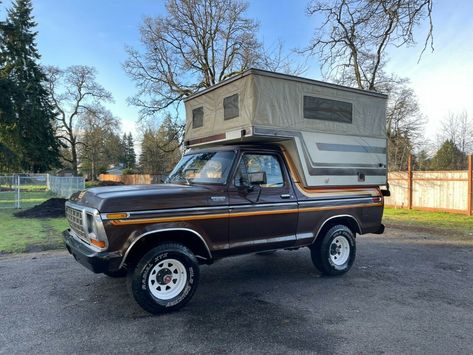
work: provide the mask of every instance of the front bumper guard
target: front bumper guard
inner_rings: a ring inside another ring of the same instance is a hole
[[[67,250],[79,263],[95,273],[100,273],[116,271],[118,270],[123,257],[120,252],[97,252],[92,250],[86,245],[75,237],[70,229],[68,229],[62,232]]]

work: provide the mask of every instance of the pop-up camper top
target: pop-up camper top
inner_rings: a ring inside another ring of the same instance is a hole
[[[186,119],[185,145],[189,148],[205,147],[225,144],[254,143],[277,143],[287,152],[296,168],[302,183],[307,187],[338,186],[378,186],[386,184],[387,164],[386,152],[387,148],[385,121],[387,96],[383,94],[351,88],[303,78],[260,70],[250,69],[239,75],[193,95],[185,100]]]

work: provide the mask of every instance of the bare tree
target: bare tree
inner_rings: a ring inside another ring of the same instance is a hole
[[[259,60],[258,67],[271,71],[276,72],[292,75],[301,75],[305,73],[308,69],[307,63],[305,62],[298,63],[294,61],[295,51],[289,52],[285,50],[283,42],[279,40],[273,45],[262,49],[262,54]]]
[[[78,173],[78,145],[81,144],[78,135],[81,117],[87,112],[93,109],[98,105],[104,102],[112,101],[112,97],[111,93],[104,89],[96,80],[96,69],[91,66],[70,66],[64,70],[53,66],[46,67],[46,72],[49,79],[48,84],[54,106],[58,113],[56,124],[56,134],[62,144],[67,150],[67,154],[63,154],[62,158],[70,164],[75,175]]]
[[[448,140],[453,142],[458,148],[461,152],[466,154],[473,153],[473,122],[466,111],[458,113],[449,113],[447,117],[442,121],[442,130],[439,136],[438,142],[443,142]]]
[[[318,15],[322,17],[322,24],[317,29],[308,47],[302,50],[307,53],[315,54],[320,57],[325,78],[336,80],[367,90],[377,90],[379,75],[386,61],[386,49],[393,46],[398,47],[415,44],[414,34],[415,28],[425,20],[429,20],[429,30],[425,38],[424,47],[421,56],[429,44],[433,48],[433,33],[432,12],[433,0],[337,0],[333,1],[319,0],[312,0],[307,7],[307,15]]]
[[[244,17],[249,4],[236,0],[168,0],[166,6],[168,14],[164,17],[146,18],[141,28],[141,40],[146,52],[141,54],[137,49],[127,48],[129,58],[124,64],[124,69],[135,82],[139,92],[130,102],[140,107],[142,116],[149,116],[180,102],[185,97],[199,90],[215,84],[248,68],[257,61],[261,44],[256,40],[257,22]]]
[[[169,173],[181,157],[180,140],[180,126],[168,115],[158,127],[150,121],[144,131],[141,143],[140,166],[144,173],[156,175],[165,175]]]
[[[99,105],[91,108],[81,114],[80,131],[80,140],[81,144],[79,148],[80,159],[82,164],[81,170],[90,172],[90,177],[95,180],[98,173],[99,167],[105,167],[119,158],[120,152],[119,148],[120,139],[118,135],[120,128],[120,122],[113,114],[102,106]]]
[[[416,96],[413,90],[409,86],[409,81],[406,79],[398,79],[393,77],[382,86],[382,90],[388,94],[388,101],[386,115],[387,120],[386,126],[388,141],[388,153],[389,157],[388,161],[390,170],[404,170],[407,166],[407,162],[408,156],[421,142],[423,130],[426,120],[420,111]]]

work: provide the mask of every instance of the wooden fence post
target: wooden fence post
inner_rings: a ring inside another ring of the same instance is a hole
[[[467,207],[467,215],[471,216],[472,214],[472,201],[473,195],[472,197],[473,181],[473,174],[472,170],[473,160],[471,153],[468,157],[468,186]]]
[[[413,155],[409,154],[408,159],[408,169],[407,173],[408,177],[408,209],[412,209],[413,185],[412,163],[412,156]]]

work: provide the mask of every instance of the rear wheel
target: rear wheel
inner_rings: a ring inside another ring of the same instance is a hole
[[[351,269],[356,256],[356,246],[354,234],[346,225],[336,225],[329,229],[311,248],[311,257],[314,265],[322,274],[332,276],[344,274]]]
[[[148,312],[155,314],[160,314],[176,310],[184,306],[192,297],[197,287],[199,279],[199,265],[193,253],[187,248],[181,244],[167,243],[155,247],[143,256],[130,276],[132,294],[139,305]]]

